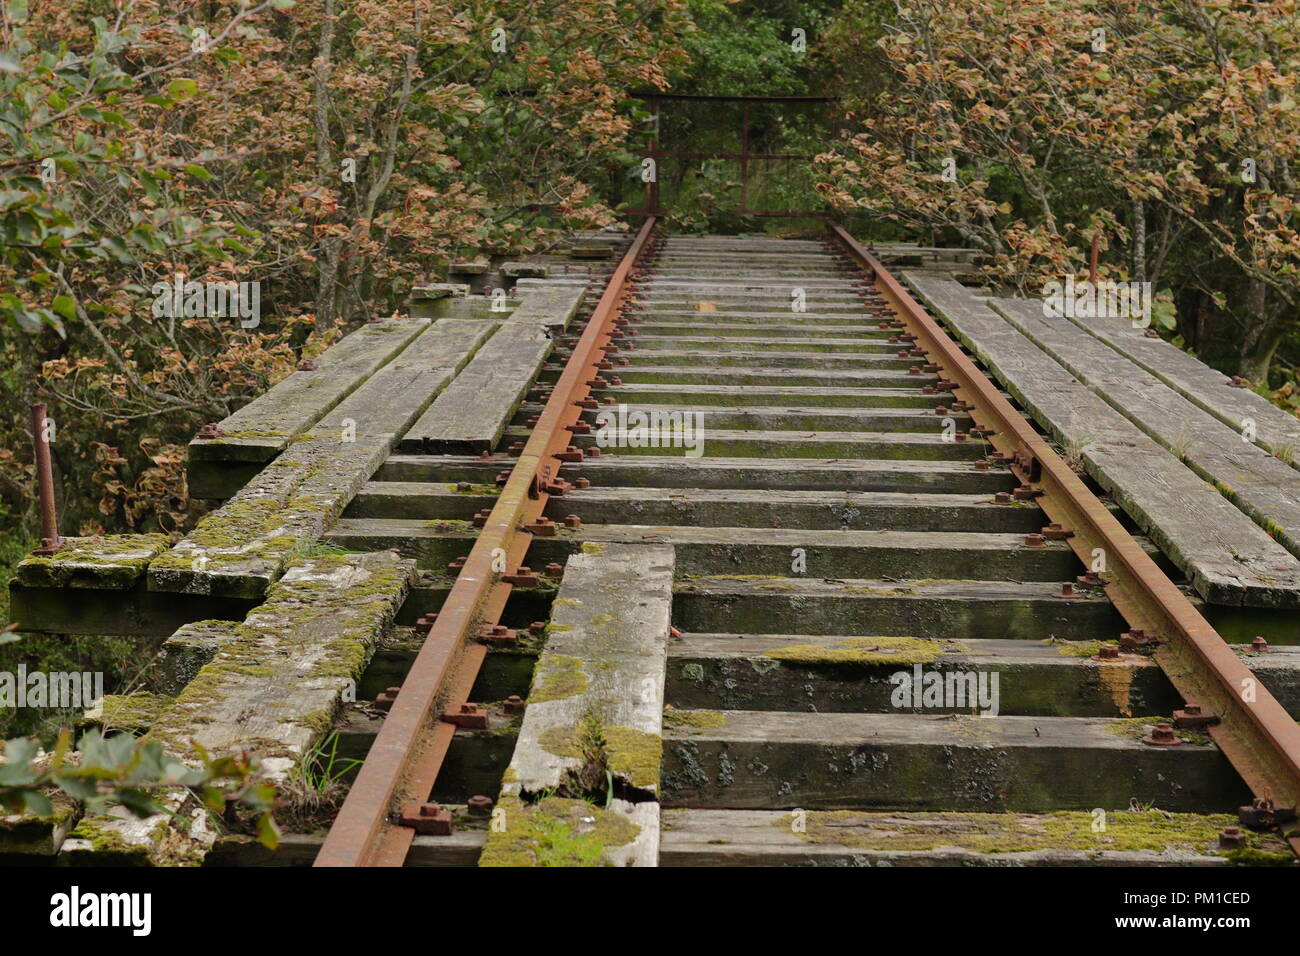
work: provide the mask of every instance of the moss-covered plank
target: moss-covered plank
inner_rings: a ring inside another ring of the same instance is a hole
[[[63,792],[51,789],[46,795],[51,802],[51,811],[47,816],[32,813],[0,814],[0,864],[29,865],[35,862],[47,862],[57,854],[66,838],[81,817],[81,805]]]
[[[1300,607],[1300,562],[1167,450],[1100,398],[970,291],[954,281],[905,273],[904,277],[955,334],[1010,391],[1023,408],[1073,456],[1190,579],[1199,594],[1210,603],[1270,607]]]
[[[669,645],[666,697],[674,707],[695,710],[747,710],[896,713],[894,675],[922,663],[927,672],[942,674],[998,674],[999,712],[1007,715],[1123,717],[1166,714],[1182,706],[1182,699],[1147,655],[1125,654],[1114,660],[1094,660],[1101,643],[996,639],[935,640],[893,636],[704,634],[686,633]],[[1300,714],[1300,699],[1293,699],[1296,710]]]
[[[252,598],[259,598],[279,576],[288,561],[305,551],[332,525],[362,485],[380,465],[389,451],[389,439],[370,437],[348,442],[326,439],[303,440],[265,469],[250,485],[216,511],[202,518],[192,533],[149,565],[148,584],[151,590]]]
[[[440,394],[407,432],[401,443],[403,450],[478,452],[493,448],[554,345],[545,330],[530,323],[502,324],[480,349],[450,385]]]
[[[683,724],[665,729],[661,802],[672,807],[1000,811],[1122,809],[1134,802],[1180,812],[1233,812],[1251,797],[1224,755],[1203,736],[1189,733],[1180,746],[1150,746],[1140,742],[1153,720],[937,714],[860,714],[724,711],[719,727],[699,727]]]
[[[312,433],[319,437],[349,438],[386,437],[394,441],[404,434],[435,398],[455,377],[492,332],[492,326],[481,321],[442,319],[434,322],[390,362],[378,370],[363,384],[312,427]]]
[[[653,799],[659,788],[665,655],[670,623],[673,553],[670,547],[651,545],[612,545],[599,554],[576,554],[570,560],[547,629],[547,641],[536,668],[515,750],[503,786],[503,797],[522,799],[517,811],[525,815],[508,834],[490,835],[484,859],[490,862],[518,850],[521,855],[537,854],[526,846],[551,808],[544,799],[538,807],[526,807],[526,801],[555,792],[576,799],[591,799],[612,789],[621,799],[634,799],[614,817],[630,822],[635,831],[616,855],[596,854],[602,859],[622,865],[654,865],[657,857],[657,807]]]
[[[235,637],[221,643],[211,661],[203,667],[152,725],[149,735],[180,756],[189,755],[192,741],[217,754],[243,748],[261,755],[269,771],[287,772],[332,725],[337,708],[354,689],[382,633],[390,626],[409,589],[412,565],[387,552],[372,554],[319,557],[295,563],[269,591],[265,602],[235,628]]]
[[[222,435],[210,439],[196,438],[189,443],[186,469],[192,496],[207,498],[228,498],[239,486],[231,482],[232,475],[246,480],[252,470],[274,458],[403,349],[428,326],[428,318],[389,317],[366,325],[344,337],[314,360],[314,367],[297,370],[219,424]]]
[[[25,557],[17,566],[15,578],[24,587],[123,590],[132,588],[145,572],[151,560],[171,546],[171,539],[165,534],[123,534],[117,535],[67,538],[58,551],[51,555]]]
[[[1161,809],[1118,809],[1101,818],[1091,812],[1063,811],[1052,813],[912,813],[857,810],[788,812],[783,811],[678,809],[665,811],[660,863],[664,866],[1110,866],[1188,866],[1279,865],[1286,862],[1286,847],[1272,834],[1246,833],[1246,846],[1229,851],[1218,846],[1219,832],[1238,823],[1234,814],[1169,813]]]

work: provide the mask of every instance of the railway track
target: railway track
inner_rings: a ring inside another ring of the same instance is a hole
[[[1166,574],[1170,566],[1073,472],[872,256],[841,232],[826,241],[657,237],[650,219],[611,278],[585,329],[562,344],[492,455],[393,455],[328,537],[350,551],[396,547],[434,573],[451,564],[457,574],[377,735],[316,865],[398,865],[416,848],[434,857],[449,814],[427,802],[459,728],[506,719],[518,737],[495,815],[473,818],[444,858],[538,862],[543,818],[608,861],[667,865],[1039,863],[1206,864],[1287,858],[1280,835],[1234,828],[1242,805],[1262,824],[1296,801],[1296,701],[1274,699],[1262,683],[1242,702],[1251,660],[1225,645]],[[536,652],[547,634],[528,702],[480,712],[469,703],[489,655]],[[636,824],[616,838],[600,822],[612,808]],[[654,740],[647,774],[624,738]],[[550,627],[520,627],[551,600]]]

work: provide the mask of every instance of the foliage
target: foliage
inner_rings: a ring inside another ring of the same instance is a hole
[[[1025,5],[987,0],[926,0],[898,3],[895,15],[881,22],[878,4],[856,0],[837,22],[827,43],[840,54],[839,75],[864,76],[866,64],[882,64],[889,74],[846,89],[846,105],[856,123],[849,136],[823,159],[828,197],[841,209],[868,210],[917,232],[943,235],[990,253],[999,274],[1024,290],[1083,267],[1094,236],[1100,236],[1104,277],[1134,279],[1172,290],[1189,343],[1209,360],[1258,380],[1300,305],[1300,252],[1293,172],[1300,148],[1295,71],[1300,44],[1294,0],[1246,4],[1173,0],[1152,3],[1057,0]],[[880,38],[866,56],[854,37],[874,33]],[[948,160],[955,162],[956,178],[943,175]]]
[[[9,813],[27,812],[42,817],[50,816],[55,808],[46,792],[53,787],[82,803],[88,815],[102,812],[112,804],[120,804],[140,819],[167,812],[158,801],[158,792],[188,787],[211,813],[225,816],[233,806],[257,815],[259,836],[264,845],[273,850],[279,837],[272,813],[275,801],[275,788],[263,780],[255,757],[213,756],[195,743],[201,766],[191,767],[165,752],[159,743],[123,734],[104,736],[96,729],[83,734],[73,752],[71,734],[65,730],[52,753],[42,754],[36,741],[21,737],[6,741],[4,760],[0,765],[0,808]]]

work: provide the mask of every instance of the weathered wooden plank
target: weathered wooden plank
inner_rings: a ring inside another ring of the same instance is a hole
[[[742,527],[795,527],[811,529],[939,531],[990,533],[1038,532],[1043,525],[1042,512],[1031,501],[997,503],[988,495],[873,493],[731,489],[696,489],[594,487],[572,490],[548,502],[546,514],[557,522],[574,513],[586,524],[605,524],[631,519],[643,524]],[[470,519],[478,512],[495,504],[497,493],[495,486],[461,486],[457,484],[371,481],[358,493],[345,515],[350,518],[437,518]]]
[[[509,322],[532,324],[554,331],[566,329],[578,311],[586,294],[585,283],[548,282],[524,286],[520,296],[520,303],[510,316]]]
[[[21,560],[16,569],[15,580],[23,586],[31,588],[56,588],[125,590],[131,588],[144,574],[150,562],[170,546],[170,538],[163,534],[125,534],[117,535],[67,538],[61,548],[52,555],[42,556],[31,555]]]
[[[665,728],[661,803],[666,807],[956,810],[1045,811],[1125,808],[1134,799],[1174,812],[1233,811],[1250,794],[1223,755],[1204,736],[1184,732],[1181,746],[1147,746],[1139,739],[1149,732],[1150,719],[1116,720],[1099,718],[893,714],[825,714],[725,711],[713,722]]]
[[[1148,656],[1127,653],[1114,660],[1094,661],[1100,643],[1001,639],[938,641],[912,637],[720,634],[687,632],[670,644],[666,696],[675,708],[698,709],[900,713],[893,700],[897,685],[890,677],[921,662],[927,672],[997,674],[999,685],[998,713],[1016,715],[1122,717],[1168,714],[1183,702]],[[674,726],[674,713],[665,714],[665,725]],[[1290,655],[1294,665],[1300,664],[1300,655]]]
[[[891,813],[854,810],[822,811],[702,810],[665,810],[660,862],[664,866],[885,866],[889,867],[982,866],[1177,866],[1218,867],[1235,865],[1237,853],[1218,848],[1218,835],[1224,828],[1237,825],[1233,814],[1170,814],[1163,810],[1119,810],[1106,814],[1104,829],[1096,827],[1094,813],[1081,811],[1046,814],[1006,813]],[[1284,861],[1285,846],[1274,834],[1248,834],[1245,854],[1265,851]]]
[[[1048,541],[1034,548],[1026,544],[1023,535],[958,532],[939,534],[905,531],[858,531],[630,525],[594,525],[576,529],[559,528],[554,535],[533,540],[528,559],[540,567],[584,551],[599,553],[613,545],[662,543],[675,548],[678,574],[806,574],[813,577],[969,578],[983,580],[1070,581],[1084,570],[1066,542]],[[477,533],[463,522],[344,518],[327,533],[327,540],[352,551],[396,548],[417,559],[421,568],[441,568],[467,551]]]
[[[193,439],[189,445],[187,463],[214,462],[265,463],[276,456],[403,349],[427,327],[429,319],[392,317],[368,324],[348,335],[315,359],[315,368],[295,371],[272,388],[219,423],[223,436],[212,439]],[[191,492],[201,498],[209,495],[208,491],[191,480]]]
[[[683,631],[765,634],[867,634],[906,635],[934,639],[999,638],[1042,640],[1052,637],[1073,640],[1113,640],[1126,628],[1122,618],[1098,589],[1077,589],[1075,598],[1061,599],[1059,583],[1035,582],[920,580],[828,580],[756,575],[717,575],[678,580],[674,598],[674,624]]]
[[[455,379],[433,402],[400,442],[403,450],[479,452],[493,448],[553,347],[553,343],[544,329],[532,323],[506,323],[499,328]]]
[[[192,741],[217,754],[245,748],[258,753],[273,777],[287,773],[331,726],[338,707],[354,688],[381,635],[392,623],[410,585],[412,566],[390,553],[308,558],[290,568],[268,593],[266,601],[235,628],[235,637],[220,642],[211,661],[202,667],[151,727],[148,735],[179,756],[190,755]]]
[[[914,289],[1014,396],[1021,406],[1063,446],[1067,457],[1077,457],[1090,474],[1189,578],[1198,593],[1213,603],[1271,607],[1300,607],[1300,566],[1288,552],[1168,452],[1101,399],[972,293],[954,281],[903,273]]]
[[[388,437],[371,437],[349,442],[321,439],[301,442],[266,468],[250,485],[213,513],[202,518],[193,532],[169,551],[154,559],[149,567],[148,585],[151,590],[252,598],[261,597],[289,560],[306,549],[332,525],[358,490],[383,461],[391,448]]]
[[[611,862],[623,865],[655,866],[658,852],[658,793],[662,740],[663,684],[671,608],[674,555],[669,546],[611,546],[598,555],[577,554],[569,561],[547,630],[547,644],[539,659],[513,758],[502,784],[506,829],[489,835],[484,857],[486,865],[539,856],[530,839],[539,815],[568,816],[575,807],[543,799],[535,808],[522,802],[557,792],[582,797],[607,790],[611,773],[619,806],[603,812],[623,819],[605,822],[605,829],[617,828],[626,836],[629,824],[638,829],[601,853]],[[584,803],[579,810],[590,816],[597,811]]]
[[[561,467],[561,475],[569,479],[585,475],[594,485],[611,486],[695,488],[779,488],[791,490],[823,490],[908,492],[987,493],[1011,490],[1017,482],[1006,469],[976,470],[970,462],[909,460],[699,458],[615,455],[589,459]],[[509,467],[513,459],[503,456],[484,461],[460,456],[427,457],[398,455],[389,457],[376,477],[380,480],[400,480],[492,482],[501,469]]]
[[[1084,319],[1070,318],[1076,325],[1105,343],[1206,411],[1240,433],[1247,429],[1247,422],[1253,423],[1254,441],[1294,467],[1300,467],[1300,420],[1279,408],[1249,388],[1233,386],[1227,375],[1207,365],[1191,354],[1157,336],[1149,336],[1126,320],[1100,318]]]
[[[1075,324],[1043,317],[1041,303],[1014,299],[991,299],[991,306],[1115,409],[1176,456],[1264,528],[1271,536],[1294,554],[1300,555],[1300,478],[1290,466],[1244,438],[1239,428],[1229,427],[1138,366],[1093,337],[1081,334]]]
[[[312,428],[312,435],[347,440],[383,436],[395,441],[404,434],[435,398],[462,369],[494,329],[491,324],[472,320],[442,319],[434,322],[392,361],[382,368]]]

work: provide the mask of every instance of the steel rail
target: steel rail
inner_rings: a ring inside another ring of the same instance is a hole
[[[1154,659],[1186,701],[1219,719],[1207,731],[1256,797],[1267,805],[1292,811],[1300,802],[1300,727],[1198,611],[1058,455],[880,261],[837,224],[830,224],[831,234],[866,271],[869,279],[917,338],[916,343],[961,391],[961,398],[974,407],[971,416],[994,430],[989,443],[1013,460],[1013,472],[1043,493],[1036,501],[1051,520],[1074,533],[1066,540],[1088,567],[1100,551],[1106,563],[1105,592],[1126,622],[1156,639]],[[1300,854],[1300,835],[1288,837],[1293,850]]]
[[[485,649],[471,639],[480,627],[497,623],[512,586],[501,580],[505,568],[517,568],[533,538],[523,527],[541,517],[552,488],[559,491],[556,453],[565,451],[594,381],[614,329],[614,320],[628,296],[636,262],[648,249],[657,218],[648,216],[609,281],[485,523],[436,618],[315,860],[314,866],[401,866],[416,831],[394,821],[395,811],[410,803],[426,803],[455,728],[440,716],[466,702]]]

